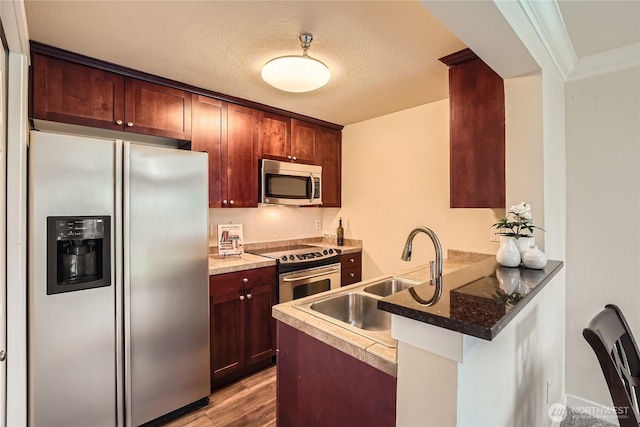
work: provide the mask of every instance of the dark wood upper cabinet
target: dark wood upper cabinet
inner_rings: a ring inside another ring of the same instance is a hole
[[[261,111],[260,116],[259,149],[259,158],[264,158],[310,164],[314,164],[316,160],[316,125],[288,117],[267,112]]]
[[[122,130],[124,121],[124,94],[125,78],[121,75],[41,55],[33,55],[32,68],[32,101],[31,106],[33,118],[115,130]]]
[[[291,144],[291,118],[267,112],[260,111],[259,116],[259,129],[258,158],[265,158],[277,160],[291,160],[290,150]]]
[[[258,207],[258,165],[257,158],[258,110],[227,103],[203,96],[196,96],[193,108],[193,126],[191,151],[203,151],[209,154],[209,204],[210,208],[231,207]]]
[[[316,164],[322,166],[322,197],[323,207],[341,207],[341,132],[336,130],[320,126],[316,126],[316,149],[317,153]]]
[[[449,66],[450,106],[450,207],[455,208],[505,208],[505,111],[503,79],[469,49],[465,49],[440,59],[444,63]]]
[[[227,204],[223,199],[223,206],[240,207],[258,207],[258,161],[257,152],[259,117],[258,110],[233,104],[228,104],[228,137],[226,162],[227,166],[226,172],[223,176],[223,188],[227,188]]]
[[[35,42],[31,42],[32,62],[30,73],[30,118],[191,141],[191,150],[209,153],[209,204],[211,208],[228,207],[258,207],[258,159],[265,158],[323,166],[323,207],[341,207],[341,126],[245,100],[209,91]]]
[[[227,103],[211,98],[195,94],[193,102],[192,129],[192,140],[191,147],[192,151],[208,152],[209,180],[209,206],[213,208],[222,207],[222,202],[226,197],[226,190],[222,188],[223,177],[226,181],[227,120]]]
[[[33,118],[136,133],[185,140],[191,139],[191,93],[71,62],[34,54],[32,68],[32,114]]]
[[[311,123],[305,122],[295,119],[291,119],[291,152],[292,160],[301,163],[314,164],[316,159],[316,151],[317,147],[316,136],[316,130],[317,126]]]
[[[192,94],[188,92],[131,78],[125,78],[125,131],[183,140],[191,140]]]

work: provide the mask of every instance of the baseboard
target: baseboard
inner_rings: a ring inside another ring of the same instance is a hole
[[[605,406],[583,399],[579,397],[567,394],[566,396],[566,406],[571,408],[579,412],[590,416],[594,418],[614,424],[618,424],[618,419],[613,407],[609,406]]]

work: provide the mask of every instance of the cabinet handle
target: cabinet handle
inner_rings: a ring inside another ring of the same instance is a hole
[[[116,120],[115,124],[116,123],[118,125],[122,125],[123,123],[123,121],[121,120]]]
[[[133,127],[134,123],[132,122],[128,122],[127,125],[129,127]]]
[[[248,281],[248,278],[244,278],[242,279],[243,283],[246,283],[244,284],[248,283],[249,279]]]
[[[232,205],[234,205],[235,201],[234,203],[234,200],[230,200],[229,204]]]
[[[245,298],[244,295],[240,295],[239,298],[242,302]]]
[[[294,156],[291,158],[295,161],[298,159],[296,158],[298,157]]]
[[[355,259],[351,258],[350,257],[349,262],[354,263],[355,261]]]
[[[292,156],[290,155],[286,157],[288,158],[287,159],[291,160],[292,158]]]
[[[349,273],[349,276],[353,278],[354,276],[355,278],[355,273]]]
[[[222,203],[223,205],[227,205],[227,200],[223,200]]]
[[[5,351],[3,350],[1,351],[0,352],[0,362],[4,361],[6,357]]]
[[[252,298],[252,294],[248,293],[250,294],[247,294],[247,299],[251,299]]]

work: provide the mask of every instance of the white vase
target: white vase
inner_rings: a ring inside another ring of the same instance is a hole
[[[507,236],[500,236],[500,246],[496,254],[496,259],[499,264],[505,267],[518,267],[521,261],[521,256],[517,246],[513,237]]]
[[[547,260],[546,255],[533,244],[529,249],[527,249],[522,257],[522,261],[525,266],[530,269],[542,269],[546,266]]]
[[[521,256],[522,259],[524,254],[530,247],[530,246],[535,244],[535,237],[531,236],[522,236],[516,239],[515,240],[516,246],[517,246]]]

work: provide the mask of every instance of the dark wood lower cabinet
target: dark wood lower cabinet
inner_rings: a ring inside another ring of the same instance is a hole
[[[271,314],[271,309],[276,300],[276,277],[275,266],[214,276],[210,276],[210,318],[211,376],[212,388],[216,388],[272,363],[272,358],[275,354],[275,321]]]
[[[395,426],[396,416],[396,397],[397,383],[396,378],[383,372],[281,322],[277,322],[277,419],[279,427],[302,426],[310,427],[341,426]]]
[[[346,286],[362,281],[362,255],[361,251],[356,253],[346,254],[341,255],[340,259],[341,261],[341,286]]]

